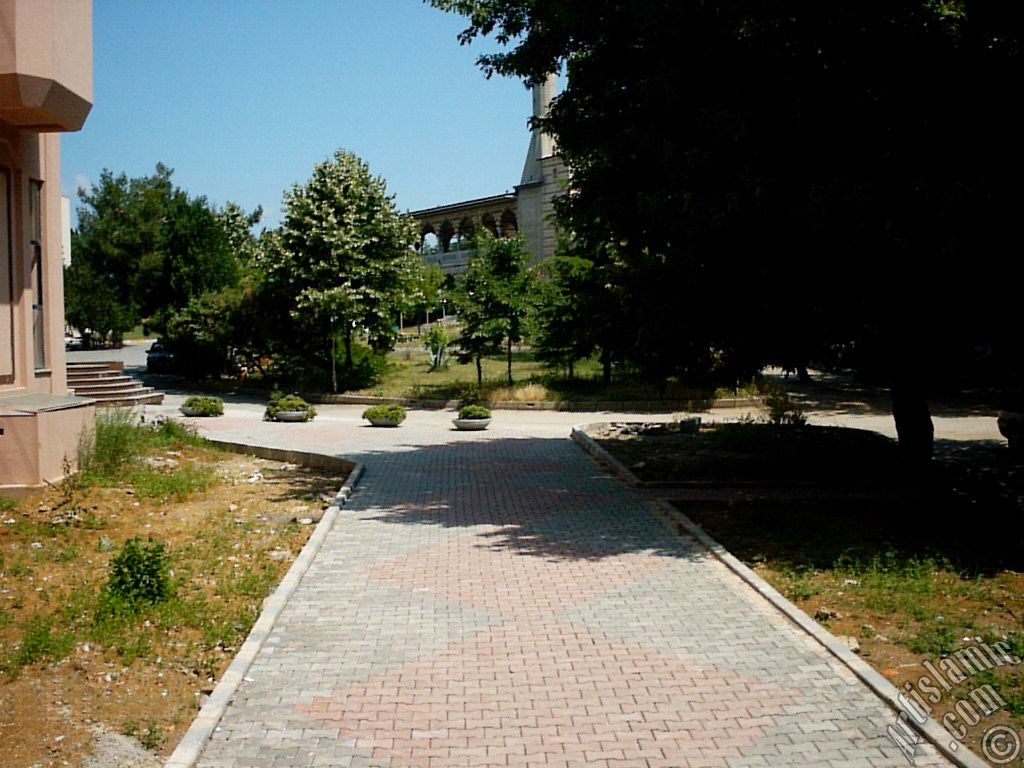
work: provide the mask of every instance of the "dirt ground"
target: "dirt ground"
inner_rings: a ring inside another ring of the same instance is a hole
[[[59,489],[0,509],[0,740],[3,766],[157,766],[173,749],[259,615],[262,603],[289,567],[344,478],[278,462],[191,448],[154,460],[209,465],[216,472],[212,486],[181,502],[160,498],[138,498],[129,487],[88,489],[70,497]],[[175,592],[173,600],[130,617],[104,621],[99,606],[110,563],[124,541],[136,535],[154,538],[167,546]]]

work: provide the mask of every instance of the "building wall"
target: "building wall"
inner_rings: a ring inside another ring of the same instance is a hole
[[[79,129],[89,110],[92,96],[91,0],[0,0],[0,488],[31,485],[61,477],[66,458],[74,465],[82,435],[90,432],[94,410],[91,403],[68,394],[64,341],[62,229],[60,185],[60,131]]]

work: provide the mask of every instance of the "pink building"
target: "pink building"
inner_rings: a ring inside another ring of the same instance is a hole
[[[92,0],[0,0],[0,495],[61,478],[66,459],[74,465],[80,441],[90,433],[94,417],[93,403],[68,393],[65,361],[61,241],[60,132],[80,130],[90,110],[92,99]]]

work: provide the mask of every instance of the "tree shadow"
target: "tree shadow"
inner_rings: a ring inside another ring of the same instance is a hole
[[[561,561],[596,561],[637,552],[672,557],[691,557],[700,552],[689,540],[679,538],[653,513],[647,498],[606,473],[567,438],[528,438],[466,439],[440,445],[399,445],[390,450],[368,450],[343,453],[345,458],[365,464],[366,470],[352,502],[368,521],[398,526],[428,526],[473,529],[482,546],[521,555]]]
[[[887,416],[891,414],[890,388],[860,381],[848,374],[815,371],[810,381],[802,382],[796,378],[773,375],[768,377],[785,388],[792,398],[806,411],[826,411],[841,415]],[[977,389],[959,390],[946,388],[929,393],[929,404],[933,416],[951,417],[996,416],[1006,393],[996,389]]]

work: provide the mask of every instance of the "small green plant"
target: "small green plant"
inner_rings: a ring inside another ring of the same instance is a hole
[[[444,363],[448,346],[451,340],[442,326],[438,324],[434,324],[429,330],[424,337],[426,347],[430,354],[431,359],[430,370],[438,370]]]
[[[0,496],[0,513],[9,512],[17,507],[17,502],[14,500],[4,496]]]
[[[16,675],[19,669],[40,661],[59,661],[68,655],[74,646],[74,636],[53,626],[52,617],[41,615],[32,618],[24,625],[20,643],[4,661],[3,665],[8,675]]]
[[[402,406],[395,404],[383,404],[370,407],[363,412],[362,417],[370,421],[394,422],[396,425],[402,423],[406,417],[406,411]]]
[[[303,412],[304,416],[301,421],[308,421],[316,417],[316,409],[302,398],[294,394],[283,396],[276,391],[271,394],[271,398],[266,409],[264,420],[275,420],[280,412]]]
[[[110,563],[109,578],[105,590],[110,596],[131,606],[159,603],[167,599],[172,591],[169,569],[170,559],[162,543],[151,539],[144,543],[139,537],[134,537],[125,542],[121,550]]]
[[[191,396],[184,401],[182,405],[182,410],[192,412],[188,415],[196,415],[206,417],[218,416],[223,415],[224,411],[223,402],[221,398],[213,396]]]
[[[479,405],[463,405],[458,412],[458,418],[465,420],[479,420],[491,418],[491,411],[486,407]]]
[[[771,424],[783,426],[802,426],[807,423],[807,418],[800,406],[792,400],[784,390],[777,387],[767,389],[765,400],[765,405],[768,410],[768,419]]]

